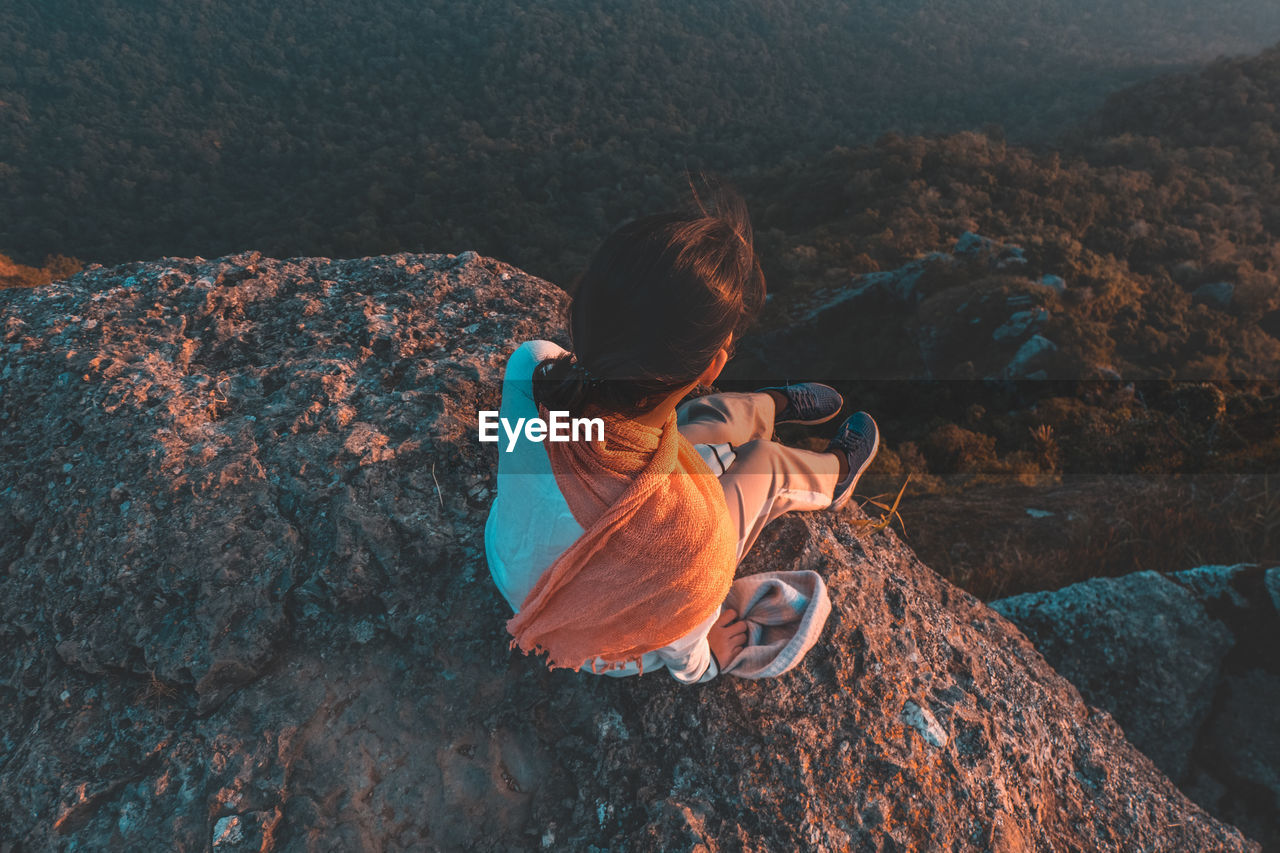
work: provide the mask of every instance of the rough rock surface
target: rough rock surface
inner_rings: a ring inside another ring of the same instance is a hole
[[[520,340],[560,335],[561,292],[502,263],[467,254],[272,261],[255,254],[96,268],[44,289],[4,293],[0,424],[0,849],[337,849],[894,850],[1245,850],[1257,847],[1189,800],[1000,615],[933,574],[891,532],[867,533],[856,510],[785,517],[767,530],[741,570],[810,568],[827,577],[834,608],[822,641],[798,669],[759,684],[728,677],[686,688],[659,672],[622,680],[555,671],[510,649],[502,626],[508,612],[488,579],[481,541],[497,451],[475,441],[476,408],[496,407],[504,358]]]
[[[1016,622],[1057,670],[1076,685],[1088,702],[1109,710],[1131,740],[1194,799],[1212,813],[1235,824],[1270,850],[1280,850],[1280,653],[1280,567],[1207,566],[1170,574],[1143,572],[1117,578],[1096,578],[1055,591],[1021,595],[993,602],[991,607]]]

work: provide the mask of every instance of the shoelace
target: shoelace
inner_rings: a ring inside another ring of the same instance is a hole
[[[804,416],[806,407],[812,410],[816,405],[816,394],[808,388],[801,386],[793,386],[787,389],[787,395],[789,399],[788,409],[790,414]]]
[[[867,436],[861,433],[856,431],[851,427],[845,427],[835,438],[834,443],[838,446],[850,453],[861,453],[868,447],[869,443]]]

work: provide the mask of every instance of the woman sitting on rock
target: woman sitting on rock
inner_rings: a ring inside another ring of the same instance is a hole
[[[484,533],[492,579],[517,614],[506,623],[515,647],[548,654],[548,665],[626,676],[665,666],[682,683],[708,681],[744,648],[748,629],[736,612],[721,609],[738,564],[768,522],[788,511],[843,507],[879,447],[875,422],[861,411],[844,422],[824,453],[787,447],[770,439],[778,423],[819,424],[835,417],[844,404],[836,390],[815,382],[680,400],[719,376],[739,336],[764,303],[765,287],[744,202],[732,191],[720,189],[708,205],[694,193],[692,210],[647,216],[624,225],[607,237],[577,280],[567,320],[573,353],[545,340],[526,341],[513,352],[505,372],[500,417],[511,423],[561,412],[604,420],[604,441],[519,441],[500,447],[496,497]]]

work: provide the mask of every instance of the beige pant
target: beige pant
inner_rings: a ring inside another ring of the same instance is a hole
[[[730,445],[732,459],[719,477],[738,539],[738,561],[744,557],[766,524],[788,511],[824,509],[830,505],[839,474],[839,461],[835,455],[789,447],[771,440],[776,407],[770,394],[761,392],[727,392],[696,398],[677,408],[677,424],[680,433],[694,445]],[[717,458],[725,458],[721,450],[715,454]]]

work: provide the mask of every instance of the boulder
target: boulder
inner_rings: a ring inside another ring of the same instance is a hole
[[[1016,311],[992,333],[992,340],[997,343],[1018,339],[1039,332],[1049,320],[1050,314],[1043,306],[1037,306],[1031,309]]]
[[[1280,845],[1280,660],[1275,655],[1280,646],[1280,569],[1243,565],[1202,567],[1175,573],[1142,572],[1116,578],[1094,578],[1056,591],[1026,594],[992,602],[992,607],[1016,623],[1056,669],[1079,688],[1086,701],[1110,711],[1130,739],[1194,799],[1211,812],[1240,826],[1271,850]]]
[[[1012,267],[1019,267],[1027,264],[1024,248],[1002,244],[990,238],[971,232],[965,231],[953,247],[952,254],[959,258],[985,261],[992,269],[1003,270]]]
[[[1053,274],[1046,274],[1041,276],[1037,283],[1042,286],[1050,289],[1060,294],[1066,293],[1066,282],[1061,276]]]
[[[812,569],[826,576],[833,607],[823,638],[802,664],[779,679],[682,686],[660,671],[625,680],[555,670],[510,648],[504,624],[509,612],[486,573],[482,539],[498,450],[476,440],[477,408],[496,408],[504,360],[519,342],[541,336],[565,343],[558,321],[566,297],[552,285],[475,253],[277,261],[251,253],[213,260],[174,259],[91,270],[36,291],[2,292],[4,374],[0,388],[0,648],[0,849],[465,849],[1256,850],[1257,846],[1192,802],[1000,614],[935,575],[890,531],[871,532],[859,510],[786,516],[768,528],[740,570]]]
[[[1066,288],[1060,276],[1034,277],[1023,248],[968,232],[957,241],[951,252],[934,251],[895,268],[856,275],[838,285],[789,295],[781,309],[767,317],[764,331],[744,337],[741,356],[730,371],[729,378],[797,375],[830,381],[901,379],[1014,379],[1070,376],[1072,368],[1062,362],[1041,332],[1056,336],[1050,306]]]
[[[1192,292],[1192,303],[1204,304],[1224,311],[1231,306],[1233,299],[1235,286],[1229,282],[1215,282],[1201,285]]]
[[[1232,633],[1219,621],[1210,617],[1198,592],[1155,572],[1141,572],[1117,578],[1092,579],[1055,591],[1025,594],[993,602],[992,607],[1014,621],[1063,674],[1067,675],[1089,700],[1109,709],[1132,739],[1162,769],[1177,781],[1185,778],[1189,756],[1199,730],[1209,713],[1224,658],[1233,645]],[[1127,697],[1124,704],[1112,700],[1117,693]]]
[[[1024,341],[1002,371],[1003,378],[1046,378],[1047,374],[1040,374],[1032,369],[1034,365],[1058,349],[1053,342],[1041,335],[1036,334]]]

